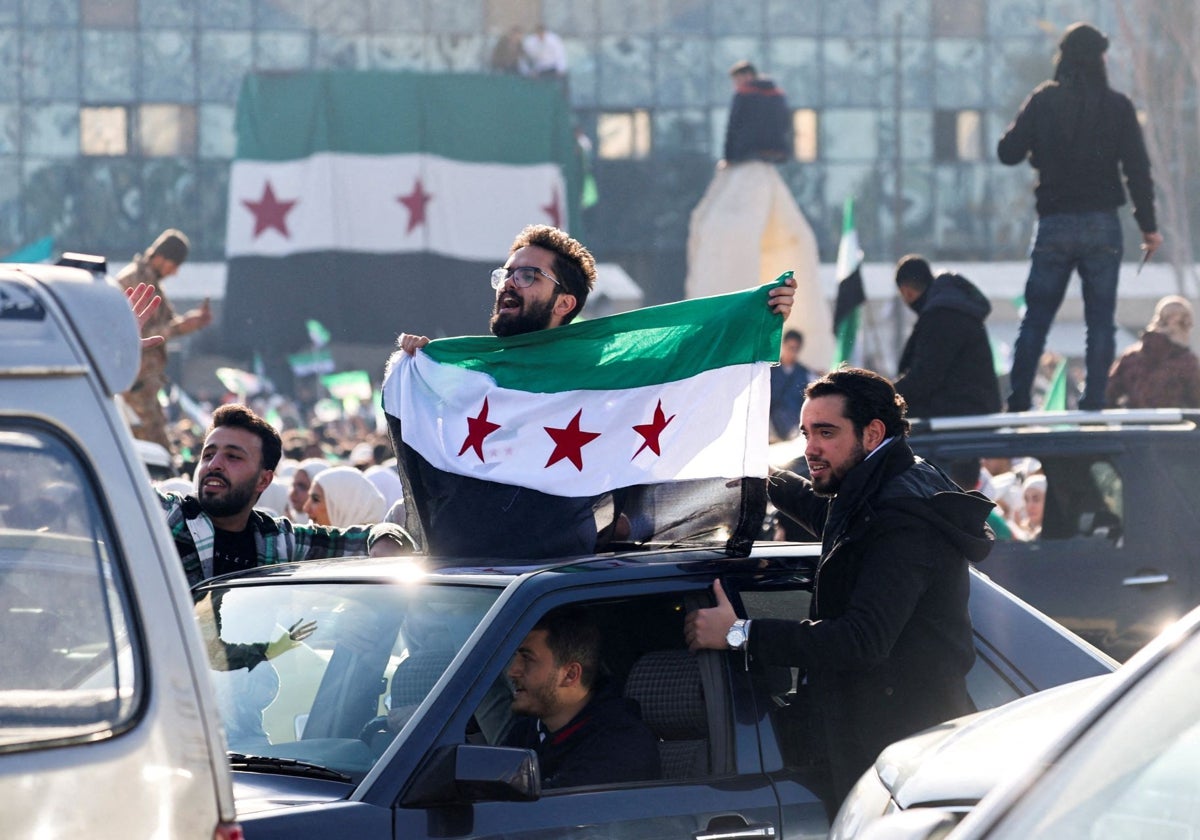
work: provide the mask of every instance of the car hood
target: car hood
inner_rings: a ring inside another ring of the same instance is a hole
[[[1001,781],[1010,777],[1029,760],[1032,745],[1044,744],[1058,735],[1088,708],[1091,698],[1101,690],[1105,676],[1098,676],[1049,689],[1016,700],[994,709],[956,719],[895,743],[882,752],[875,764],[875,771],[897,805],[904,810],[916,806],[966,804],[973,805]]]
[[[239,817],[272,810],[330,803],[346,799],[354,789],[353,785],[344,782],[284,776],[270,773],[234,771],[232,775],[235,801]]]

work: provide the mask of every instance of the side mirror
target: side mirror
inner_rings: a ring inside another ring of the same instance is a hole
[[[407,807],[422,807],[430,805],[490,801],[532,801],[540,798],[540,771],[536,754],[530,749],[468,745],[449,745],[437,749],[402,797],[401,804]]]

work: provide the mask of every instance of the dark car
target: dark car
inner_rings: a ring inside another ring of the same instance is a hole
[[[1044,517],[1036,537],[1018,532],[998,541],[981,568],[997,582],[1122,662],[1200,601],[1200,550],[1195,535],[1200,516],[1200,412],[1163,409],[1090,412],[1036,412],[914,421],[909,440],[915,452],[957,477],[978,475],[981,462],[996,470],[1012,467],[1006,477],[1018,481],[1033,471],[1045,476]],[[773,464],[802,467],[802,440],[776,446]]]
[[[654,838],[663,837],[825,837],[829,823],[818,795],[824,770],[809,747],[810,714],[795,669],[766,669],[729,652],[688,653],[683,643],[683,619],[688,610],[711,604],[713,580],[720,577],[741,616],[806,616],[816,545],[758,543],[748,557],[733,559],[720,550],[691,547],[622,552],[534,565],[502,566],[421,558],[340,560],[271,567],[208,582],[195,590],[196,612],[211,653],[214,679],[228,734],[240,818],[247,838],[359,837]],[[641,782],[542,791],[535,753],[499,746],[513,721],[505,671],[520,642],[547,610],[566,605],[587,608],[601,625],[606,643],[603,666],[613,687],[639,703],[643,719],[660,738],[663,778]],[[1111,671],[1113,661],[975,572],[970,601],[978,656],[968,684],[976,704],[985,709],[1050,686]],[[267,646],[298,624],[317,624],[312,635],[269,659]]]

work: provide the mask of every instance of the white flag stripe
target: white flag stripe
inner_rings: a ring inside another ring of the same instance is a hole
[[[390,414],[400,417],[403,439],[435,467],[445,471],[566,496],[587,496],[626,486],[677,480],[766,476],[770,364],[764,362],[716,369],[682,381],[618,391],[576,391],[548,395],[499,388],[484,374],[434,362],[422,352],[413,357],[397,353],[397,367],[385,384],[384,402]],[[545,427],[564,429],[580,411],[579,429],[601,435],[581,447],[582,471],[568,457],[546,466],[557,446]],[[479,417],[486,396],[488,404],[487,420],[501,426],[482,441],[483,462],[471,447],[460,454],[469,433],[468,418]],[[632,426],[652,423],[659,402],[668,421],[658,439],[661,455],[656,455]]]
[[[565,182],[557,165],[550,163],[523,165],[460,162],[432,155],[366,155],[323,153],[299,160],[279,162],[234,160],[230,174],[230,206],[227,224],[227,256],[282,256],[302,252],[339,251],[369,253],[408,253],[428,251],[470,261],[499,260],[506,254],[515,232],[530,223],[553,223],[549,208],[556,195],[562,222],[565,226],[566,203]],[[246,204],[262,202],[268,184],[277,202],[296,202],[283,216],[287,237],[275,226],[256,232],[256,213]],[[399,199],[413,194],[418,178],[427,197],[425,220],[410,231],[410,209]]]

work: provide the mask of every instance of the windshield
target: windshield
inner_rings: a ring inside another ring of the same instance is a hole
[[[996,836],[1061,840],[1103,838],[1192,838],[1200,827],[1200,721],[1195,698],[1200,696],[1200,644],[1196,639],[1181,647],[1119,700],[1039,781],[1004,823]]]
[[[357,780],[368,771],[419,706],[502,590],[498,588],[394,582],[368,583],[322,582],[215,588],[204,592],[195,609],[207,645],[212,678],[231,753],[294,759],[331,769]]]

